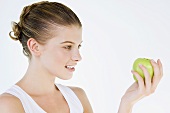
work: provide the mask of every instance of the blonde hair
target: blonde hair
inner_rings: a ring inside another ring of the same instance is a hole
[[[33,38],[38,42],[41,44],[45,44],[46,41],[50,38],[51,38],[50,30],[52,30],[53,26],[68,26],[75,25],[81,27],[82,27],[82,25],[79,19],[75,13],[68,7],[60,3],[55,2],[41,1],[43,2],[38,2],[31,5],[29,5],[23,8],[23,10],[20,16],[20,20],[18,23],[14,22],[12,22],[12,30],[9,34],[9,35],[12,39],[17,41],[18,40],[20,41],[23,47],[23,52],[30,60],[31,58],[31,54],[27,46],[27,42],[29,38]]]

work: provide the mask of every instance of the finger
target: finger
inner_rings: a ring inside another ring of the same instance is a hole
[[[145,77],[145,83],[146,91],[148,91],[149,92],[151,88],[151,76],[148,71],[146,67],[142,65],[139,65],[139,66],[143,72]]]
[[[160,71],[161,76],[160,74],[161,78],[163,75],[163,67],[161,62],[159,58],[157,61]]]
[[[140,91],[143,91],[145,89],[144,82],[143,78],[136,72],[132,70],[133,71],[131,71],[134,76],[136,77],[139,87]]]
[[[151,64],[152,64],[154,70],[154,74],[152,82],[153,83],[152,88],[153,86],[153,90],[155,90],[158,84],[162,77],[162,72],[163,74],[162,69],[162,65],[160,61],[159,60],[157,64],[154,60],[151,60]]]

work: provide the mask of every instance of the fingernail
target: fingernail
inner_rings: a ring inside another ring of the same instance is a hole
[[[135,73],[135,71],[133,70],[130,71],[133,73]]]
[[[155,62],[152,58],[151,61],[151,62]]]
[[[140,64],[139,64],[140,67],[144,65]]]

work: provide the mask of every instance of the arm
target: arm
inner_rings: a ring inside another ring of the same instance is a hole
[[[132,111],[132,109],[133,105],[141,99],[145,97],[150,95],[150,94],[154,93],[155,90],[157,86],[163,75],[163,70],[162,65],[159,59],[157,62],[156,62],[152,60],[151,63],[154,69],[154,75],[152,80],[147,70],[144,66],[140,66],[140,67],[143,71],[145,76],[145,79],[144,79],[136,72],[132,71],[132,72],[136,77],[138,81],[132,84],[127,90],[123,97],[122,97],[118,112],[119,113],[131,113]]]
[[[3,94],[1,95],[0,96],[0,113],[25,113],[21,103],[19,99],[9,94]]]

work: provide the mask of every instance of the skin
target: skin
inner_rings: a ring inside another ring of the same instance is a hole
[[[154,69],[154,75],[152,80],[150,75],[148,71],[147,70],[143,65],[139,65],[141,69],[142,69],[144,73],[145,79],[142,78],[137,72],[133,71],[132,72],[136,77],[138,81],[138,82],[133,83],[127,90],[122,98],[118,112],[119,113],[131,113],[132,111],[132,107],[133,109],[134,104],[143,98],[150,95],[150,94],[154,93],[163,75],[163,69],[161,61],[158,59],[156,63],[154,60],[151,60],[151,63]]]
[[[66,80],[70,79],[73,75],[73,71],[66,69],[65,66],[70,65],[76,65],[82,59],[79,50],[80,46],[82,42],[82,29],[77,26],[70,26],[68,27],[60,27],[56,28],[57,34],[54,32],[52,36],[55,36],[47,41],[49,42],[44,45],[39,44],[37,41],[32,38],[29,39],[27,43],[29,49],[32,55],[28,68],[24,76],[20,81],[15,84],[19,86],[30,95],[43,110],[49,113],[69,113],[69,108],[67,103],[58,89],[54,84],[56,77]],[[144,97],[149,95],[154,92],[159,82],[162,77],[162,65],[160,61],[155,62],[152,60],[151,64],[153,65],[154,71],[154,76],[152,81],[145,67],[144,66],[140,66],[144,73],[146,79],[144,81],[137,72],[132,72],[136,77],[138,81],[133,84],[129,88],[126,92],[122,98],[118,112],[119,113],[131,113],[133,105],[138,101]],[[25,113],[21,103],[19,99],[9,94],[2,94],[0,97],[0,113]],[[93,113],[93,111],[85,92],[83,89],[76,87],[69,87],[73,90],[80,100],[82,104],[84,109],[84,113]]]

